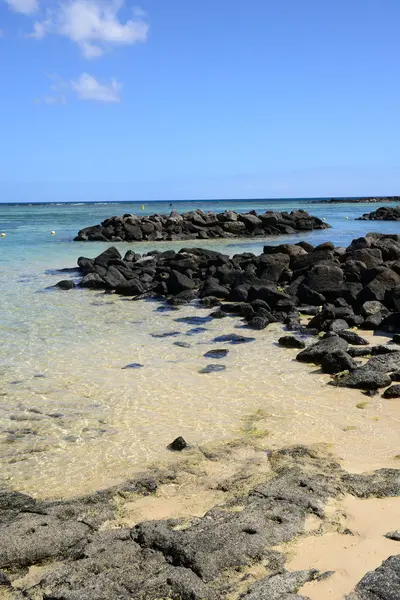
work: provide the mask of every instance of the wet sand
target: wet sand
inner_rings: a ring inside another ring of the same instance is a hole
[[[180,434],[193,446],[220,440],[228,440],[242,434],[264,437],[265,448],[277,448],[297,443],[325,443],[341,458],[346,469],[355,472],[398,465],[400,405],[399,401],[364,397],[360,391],[328,386],[330,377],[318,372],[318,368],[295,362],[296,351],[279,347],[276,342],[282,333],[282,326],[275,324],[260,332],[243,329],[239,318],[230,318],[203,323],[205,331],[192,334],[196,325],[174,321],[183,317],[206,317],[210,311],[189,307],[166,313],[158,313],[154,302],[130,302],[102,295],[94,309],[100,315],[99,327],[93,338],[78,340],[75,347],[62,350],[54,371],[48,357],[40,357],[44,370],[38,373],[30,364],[21,365],[17,381],[3,382],[2,426],[0,450],[2,454],[2,476],[8,486],[40,498],[71,497],[104,488],[122,481],[149,464],[164,465],[172,458],[166,444]],[[214,336],[234,332],[256,337],[254,342],[235,346],[213,342]],[[203,353],[217,347],[229,349],[228,356],[220,361],[204,358]],[[201,375],[198,371],[208,363],[226,364],[226,371]],[[149,333],[180,332],[175,337],[153,338]],[[190,349],[173,345],[177,340],[191,343]],[[143,364],[143,368],[121,368],[133,362]]]
[[[267,451],[297,444],[319,444],[334,453],[348,472],[361,473],[384,467],[399,468],[400,451],[400,401],[364,396],[360,391],[329,386],[330,376],[320,373],[317,367],[295,362],[296,351],[279,347],[276,343],[284,328],[277,323],[260,332],[245,330],[239,318],[216,320],[199,325],[174,321],[179,317],[206,317],[210,311],[189,307],[166,313],[156,312],[158,305],[152,302],[130,303],[114,297],[90,297],[102,321],[93,339],[78,339],[75,347],[63,351],[55,371],[47,357],[40,357],[42,371],[33,371],[31,364],[21,365],[17,380],[3,380],[2,478],[7,486],[40,498],[70,498],[117,484],[150,466],[182,468],[177,481],[161,486],[153,496],[122,500],[118,518],[106,527],[123,527],[158,518],[202,517],[209,509],[227,500],[227,494],[239,494],[268,474]],[[306,584],[301,592],[313,599],[343,599],[366,572],[375,568],[387,557],[398,552],[398,543],[383,536],[400,525],[400,498],[361,500],[349,496],[333,505],[330,525],[322,531],[311,522],[306,534],[283,549],[289,555],[288,569],[316,568],[336,571],[329,579]],[[214,336],[233,332],[255,337],[255,342],[235,346],[213,342]],[[165,446],[180,434],[194,447],[180,456],[172,455]],[[219,361],[202,357],[205,352],[218,347],[230,350],[227,357]],[[211,361],[226,365],[226,371],[200,375],[199,370]],[[389,338],[360,332],[374,344],[385,343]],[[219,448],[212,460],[204,460],[208,446],[216,443]],[[173,337],[153,338],[150,333],[180,332]],[[254,568],[248,574],[255,582],[263,573]],[[143,364],[143,368],[121,368],[132,362]],[[177,341],[189,342],[189,349],[173,345]],[[42,571],[34,569],[27,577],[39,577]],[[197,326],[206,328],[202,333],[190,332]],[[343,534],[346,527],[355,535]],[[14,401],[7,407],[7,396]]]

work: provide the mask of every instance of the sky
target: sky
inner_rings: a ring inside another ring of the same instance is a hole
[[[347,196],[400,194],[400,35],[400,1],[391,0],[133,0],[0,0],[0,202],[83,201]]]

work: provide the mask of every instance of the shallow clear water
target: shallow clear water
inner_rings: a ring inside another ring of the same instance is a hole
[[[100,243],[72,243],[72,238],[81,227],[97,223],[111,214],[142,213],[140,203],[139,204],[83,205],[0,206],[0,230],[7,234],[0,243],[0,484],[40,496],[69,496],[100,488],[125,479],[149,460],[164,460],[167,455],[165,445],[177,435],[184,435],[194,444],[225,438],[237,434],[246,415],[260,408],[272,413],[271,431],[286,431],[275,440],[290,442],[296,433],[308,439],[309,423],[317,419],[324,438],[336,440],[350,416],[343,409],[349,397],[355,406],[358,392],[340,391],[317,384],[309,369],[291,360],[291,353],[272,344],[280,332],[273,329],[254,333],[256,342],[231,348],[228,357],[220,362],[226,365],[226,371],[206,375],[198,374],[199,368],[216,361],[203,358],[203,353],[214,347],[212,340],[218,333],[237,331],[242,324],[236,319],[205,323],[206,331],[190,335],[191,326],[173,320],[184,315],[206,316],[209,312],[192,307],[173,312],[159,312],[154,302],[137,302],[89,291],[62,292],[51,288],[59,279],[73,277],[73,273],[60,274],[56,269],[74,266],[79,255],[95,256],[107,245]],[[301,207],[327,220],[334,228],[300,236],[314,243],[331,239],[337,244],[345,244],[371,230],[399,233],[399,223],[372,223],[355,221],[353,217],[374,209],[374,205],[321,205],[295,200],[266,202],[178,203],[173,207],[183,211],[199,207],[213,210],[290,209]],[[265,243],[299,240],[294,236],[263,240],[185,242],[184,246],[205,245],[231,253],[249,250],[259,252]],[[311,408],[316,390],[332,408],[332,418],[324,424],[323,414]],[[356,408],[349,418],[359,421],[365,440],[369,439],[371,424]],[[378,440],[391,440],[388,423],[383,421],[372,429]],[[183,242],[157,244],[138,244],[139,251],[181,246]],[[167,204],[147,203],[144,213],[165,212],[171,208]],[[152,338],[150,333],[179,332],[176,337]],[[144,364],[143,368],[122,370],[123,366],[133,362]],[[193,345],[186,349],[173,345],[176,340],[187,341]],[[122,252],[133,245],[117,244]]]

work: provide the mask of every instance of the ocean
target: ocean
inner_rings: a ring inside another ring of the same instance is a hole
[[[247,251],[260,252],[265,243],[295,242],[303,239],[315,244],[331,240],[337,245],[344,245],[370,231],[399,232],[399,223],[355,221],[357,217],[378,207],[374,204],[319,204],[307,199],[288,200],[224,201],[161,202],[135,203],[38,204],[0,205],[0,231],[6,234],[0,242],[0,485],[42,497],[69,497],[120,482],[148,463],[167,459],[166,444],[179,434],[194,444],[230,438],[238,433],[249,414],[262,408],[272,413],[271,431],[286,429],[279,434],[280,443],[289,442],[295,431],[309,441],[309,422],[298,417],[309,410],[317,420],[319,411],[309,405],[317,382],[304,366],[287,359],[287,351],[272,344],[281,331],[277,326],[254,334],[257,342],[231,350],[226,360],[227,371],[202,376],[197,371],[206,364],[203,355],[210,348],[212,337],[241,326],[239,319],[207,323],[203,332],[192,334],[189,326],[175,321],[176,312],[158,312],[155,302],[138,302],[87,290],[60,291],[51,287],[61,279],[78,277],[78,273],[60,273],[58,269],[74,267],[79,256],[96,256],[107,246],[103,243],[79,243],[71,241],[80,228],[95,224],[112,215],[165,213],[173,209],[182,212],[198,208],[220,212],[226,209],[240,211],[289,210],[302,208],[330,223],[333,229],[271,239],[204,241],[184,242],[185,246],[202,245],[231,254]],[[354,392],[332,390],[324,391],[325,398],[337,401],[329,420],[323,415],[319,424],[326,438],[338,439],[345,400]],[[140,252],[182,247],[182,242],[136,244],[135,249]],[[208,312],[194,307],[180,309],[179,315],[207,316]],[[175,332],[175,337],[161,339],[151,337],[151,333]],[[369,444],[371,458],[373,448],[367,430],[359,443]],[[142,369],[122,369],[131,362],[143,364]],[[189,341],[190,348],[176,347],[174,340]],[[116,245],[122,252],[133,246],[123,243]],[[290,415],[297,415],[295,429]],[[349,454],[358,450],[349,446]]]

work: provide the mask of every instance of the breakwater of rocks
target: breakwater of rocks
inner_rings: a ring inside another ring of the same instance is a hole
[[[400,196],[390,196],[388,197],[371,197],[349,198],[334,198],[321,200],[317,200],[314,202],[326,204],[349,203],[371,203],[394,202],[400,202]]]
[[[233,211],[226,211],[218,214],[197,209],[197,210],[181,214],[173,211],[168,215],[156,214],[149,216],[139,216],[130,214],[110,217],[100,224],[82,229],[75,238],[75,241],[107,241],[118,242],[125,241],[129,242],[152,241],[179,241],[197,239],[209,239],[243,237],[257,237],[278,235],[329,228],[329,225],[322,220],[302,210],[295,210],[290,212],[279,212],[269,211],[259,215],[254,211],[243,214],[239,214]]]
[[[394,207],[384,206],[380,207],[375,211],[368,213],[363,214],[358,220],[362,220],[395,221],[400,221],[400,204]]]
[[[197,248],[184,248],[177,252],[170,250],[164,252],[152,251],[143,256],[130,250],[122,257],[116,248],[110,247],[96,258],[78,258],[78,264],[83,276],[78,286],[122,294],[136,300],[154,297],[172,306],[196,302],[207,308],[213,307],[210,317],[216,319],[233,315],[242,317],[246,328],[261,330],[274,322],[280,322],[297,335],[282,338],[280,344],[301,349],[296,360],[320,365],[322,372],[332,374],[332,385],[357,388],[374,395],[380,388],[387,388],[383,397],[400,397],[400,351],[397,345],[400,339],[400,235],[371,234],[354,240],[347,248],[336,247],[330,241],[314,247],[306,242],[264,247],[264,252],[258,256],[251,253],[238,254],[232,257],[212,250]],[[395,334],[386,345],[370,346],[354,328]],[[216,337],[214,342],[239,344],[253,341],[252,336],[233,334]],[[76,286],[72,281],[61,281],[57,286],[67,289]],[[305,326],[303,315],[312,316]],[[304,337],[313,342],[307,346]]]

